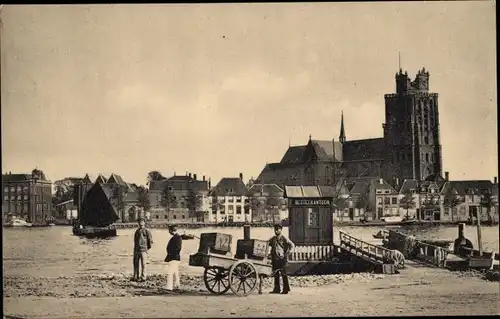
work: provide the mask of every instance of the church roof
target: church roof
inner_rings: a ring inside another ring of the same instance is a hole
[[[302,145],[298,146],[290,146],[284,155],[280,162],[281,163],[300,163],[302,159],[304,153],[306,149],[306,145]]]
[[[377,138],[373,139],[368,139],[348,141],[343,144],[343,161],[351,161],[367,159],[373,159],[384,158],[384,153],[385,143],[383,138]]]
[[[320,140],[311,140],[311,143],[315,151],[317,156],[320,161],[332,161],[334,153],[335,151],[335,158],[338,162],[342,160],[342,144],[339,142]],[[333,148],[335,144],[335,149]]]

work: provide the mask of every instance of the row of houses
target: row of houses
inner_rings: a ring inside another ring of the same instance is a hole
[[[4,193],[2,206],[3,216],[7,214],[23,216],[32,221],[42,220],[51,215],[58,219],[72,219],[77,217],[78,202],[84,197],[77,198],[73,190],[75,184],[85,184],[84,190],[88,190],[94,184],[100,185],[123,222],[134,221],[141,215],[150,220],[164,220],[180,222],[200,221],[213,223],[253,221],[276,221],[285,219],[288,215],[287,203],[283,196],[284,185],[255,183],[251,180],[246,184],[242,176],[222,178],[213,188],[210,179],[203,177],[199,180],[196,174],[177,175],[150,181],[147,189],[132,183],[126,183],[120,175],[112,174],[107,178],[99,174],[93,182],[88,175],[82,178],[68,178],[54,183],[58,200],[52,206],[51,183],[40,170],[35,170],[30,174],[4,174],[2,178]],[[487,180],[449,181],[449,174],[445,172],[445,178],[433,174],[423,181],[408,179],[400,182],[397,178],[391,181],[378,178],[358,180],[353,183],[344,183],[337,190],[334,213],[334,220],[378,219],[389,216],[397,216],[421,219],[442,220],[468,220],[480,213],[483,219],[493,218],[498,221],[498,184],[496,176],[492,181]],[[141,191],[146,194],[141,199]]]
[[[445,173],[445,178],[433,174],[423,181],[408,179],[400,182],[397,178],[393,181],[389,182],[383,179],[359,180],[349,187],[342,187],[338,199],[335,217],[337,220],[378,219],[390,216],[398,216],[423,220],[460,221],[472,220],[479,213],[483,220],[493,219],[498,222],[498,184],[496,176],[492,181],[484,180],[449,181],[449,174]]]

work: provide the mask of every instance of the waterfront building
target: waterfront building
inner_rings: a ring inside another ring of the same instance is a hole
[[[352,220],[358,220],[368,216],[367,211],[369,203],[368,193],[369,195],[369,181],[359,180],[354,183],[354,184],[349,191],[345,185],[341,185],[339,193],[335,199],[335,208],[334,221]]]
[[[475,220],[479,214],[482,221],[487,221],[492,220],[498,222],[499,217],[498,200],[498,188],[497,177],[494,177],[493,183],[489,180],[475,180],[453,181],[447,181],[444,185],[440,193],[442,198],[441,207],[444,220],[463,221]],[[485,193],[490,193],[493,201],[493,204],[488,213],[488,208],[483,206],[481,202]],[[456,205],[450,204],[451,200],[444,200],[448,198],[456,198]]]
[[[247,196],[250,209],[251,221],[256,222],[278,222],[288,218],[288,211],[287,202],[284,196],[284,190],[275,184],[257,184],[253,183],[248,189]]]
[[[255,183],[274,183],[283,188],[284,185],[336,185],[344,182],[352,186],[356,180],[369,180],[382,178],[392,184],[397,176],[400,180],[413,179],[424,181],[429,175],[442,175],[442,161],[439,124],[438,94],[429,92],[429,72],[424,69],[418,71],[413,82],[406,72],[399,71],[396,75],[396,93],[385,94],[385,122],[383,126],[383,137],[349,141],[347,138],[343,114],[341,114],[340,132],[338,141],[333,140],[313,140],[310,135],[307,145],[290,146],[279,163],[266,164]]]
[[[370,211],[373,213],[372,219],[380,219],[384,217],[399,216],[399,210],[398,193],[395,188],[383,179],[381,178],[377,180],[371,180],[369,188],[369,196],[368,194]]]
[[[14,216],[18,216],[32,222],[43,222],[52,216],[52,185],[51,181],[47,179],[43,171],[35,169],[29,174],[12,174],[11,172],[2,175],[2,187],[3,191],[2,214],[3,218],[9,215]]]
[[[248,195],[248,190],[243,181],[243,176],[240,172],[239,178],[234,178],[226,177],[221,179],[209,194],[211,208],[208,215],[208,222],[213,222],[217,223],[222,222],[250,222],[252,218],[250,206],[250,198]]]
[[[210,179],[207,180],[204,175],[200,181],[197,177],[197,174],[186,173],[186,176],[178,175],[173,176],[162,180],[150,181],[149,186],[149,196],[151,204],[151,220],[166,220],[180,223],[184,222],[203,221],[209,220],[210,202],[209,195]],[[168,210],[162,206],[162,196],[166,187],[171,193],[173,200],[173,205]],[[190,197],[195,195],[198,197],[198,206],[196,212],[190,211]],[[194,195],[190,195],[190,192],[194,192]]]

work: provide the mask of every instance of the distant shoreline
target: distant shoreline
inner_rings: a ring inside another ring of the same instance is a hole
[[[471,226],[471,222],[457,221],[417,221],[412,224],[390,223],[385,223],[377,221],[369,221],[365,223],[357,221],[334,221],[333,223],[334,227],[386,227],[390,226],[395,227],[399,227],[406,226],[404,227],[422,226],[426,225],[431,226],[454,226],[461,222]],[[234,228],[241,228],[246,224],[241,222],[235,223],[218,223],[218,224],[198,222],[190,223],[177,223],[165,221],[156,222],[156,221],[146,223],[148,228],[166,228],[170,225],[176,225],[180,228],[188,229],[209,228],[225,228],[229,227]],[[266,228],[272,228],[275,223],[269,222],[256,222],[248,224],[252,227],[259,228],[263,227]],[[128,222],[126,223],[115,223],[114,225],[118,228],[133,228],[137,227],[137,222]],[[71,224],[63,223],[60,222],[55,225],[62,226],[71,226]],[[489,225],[483,224],[484,227],[497,226],[498,224]],[[283,224],[283,227],[288,227],[288,224]]]

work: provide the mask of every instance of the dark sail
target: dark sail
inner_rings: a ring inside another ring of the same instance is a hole
[[[106,185],[95,183],[88,191],[85,195],[83,202],[80,209],[81,213],[79,219],[81,225],[88,226],[101,226],[101,227],[110,225],[118,220],[119,218],[116,207],[112,203],[110,191],[106,189]]]

